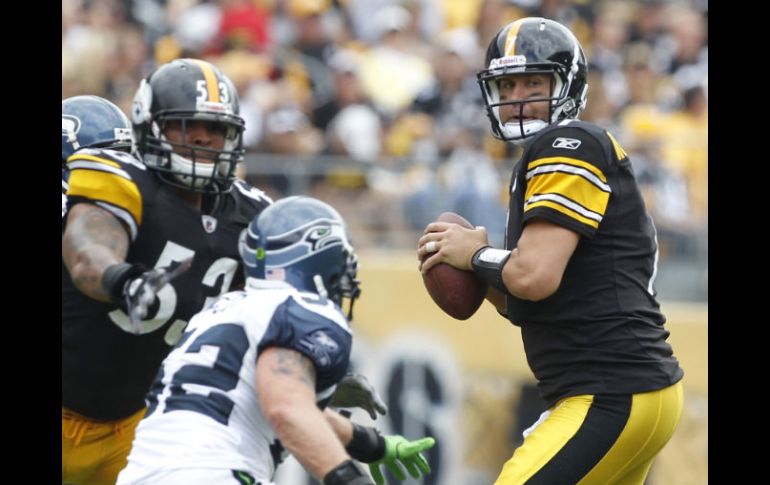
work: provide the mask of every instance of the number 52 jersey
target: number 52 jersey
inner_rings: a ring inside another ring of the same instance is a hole
[[[68,159],[69,174],[68,207],[84,202],[93,204],[112,213],[129,228],[130,244],[126,260],[130,263],[142,263],[148,268],[166,266],[193,257],[191,268],[159,291],[157,304],[150,308],[148,318],[141,323],[138,335],[133,334],[128,316],[118,307],[86,297],[74,285],[66,268],[62,264],[62,403],[64,407],[93,419],[111,421],[131,415],[144,407],[144,397],[161,362],[180,337],[189,319],[217,297],[243,282],[243,273],[237,249],[238,236],[253,218],[272,202],[266,195],[241,181],[236,181],[229,192],[219,195],[208,215],[202,215],[131,155],[106,149],[83,149]]]
[[[231,292],[224,296],[210,309],[194,317],[180,342],[164,361],[148,395],[148,412],[138,426],[127,465],[117,483],[155,483],[154,473],[165,474],[174,469],[211,468],[247,471],[259,480],[270,480],[282,456],[280,443],[260,407],[255,382],[256,365],[260,352],[271,347],[288,348],[301,353],[312,362],[316,372],[315,397],[321,406],[328,401],[348,367],[352,336],[347,320],[334,303],[315,294],[302,292],[281,281],[249,279],[245,291]]]

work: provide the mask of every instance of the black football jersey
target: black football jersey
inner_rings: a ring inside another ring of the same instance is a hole
[[[272,202],[265,194],[239,180],[228,193],[219,195],[209,214],[202,214],[187,204],[168,186],[131,155],[106,149],[80,150],[68,160],[69,174],[68,207],[81,202],[92,203],[110,212],[124,222],[130,233],[130,244],[126,262],[143,264],[148,268],[168,266],[193,256],[191,268],[159,291],[157,301],[135,335],[128,317],[120,308],[87,297],[74,286],[66,267],[62,264],[62,405],[71,410],[97,420],[116,420],[136,412],[144,406],[144,398],[162,360],[179,339],[189,319],[223,293],[243,284],[243,271],[238,251],[238,237],[253,218]]]
[[[556,292],[537,303],[507,295],[508,318],[515,324],[520,325],[529,364],[539,382],[541,393],[549,403],[570,395],[608,393],[635,393],[663,388],[680,380],[682,373],[666,339],[669,335],[652,286],[657,270],[658,250],[654,224],[647,212],[627,155],[612,135],[595,124],[574,120],[548,126],[531,141],[514,170],[510,188],[509,222],[506,237],[506,249],[514,249],[526,223],[537,217],[570,229],[581,236]]]

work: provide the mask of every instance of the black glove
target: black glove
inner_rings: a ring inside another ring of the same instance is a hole
[[[362,374],[347,373],[338,384],[329,405],[336,407],[358,407],[367,411],[372,419],[376,419],[378,412],[383,415],[387,413],[388,408],[376,390]]]
[[[122,263],[110,266],[105,271],[102,278],[102,284],[104,289],[111,297],[128,315],[135,333],[139,333],[139,326],[141,321],[146,318],[148,309],[157,298],[157,293],[168,283],[173,279],[189,269],[193,261],[191,257],[175,266],[162,267],[148,270],[141,264]]]
[[[328,473],[326,475],[323,479],[323,485],[375,485],[371,478],[369,478],[357,464],[351,460],[346,460]]]

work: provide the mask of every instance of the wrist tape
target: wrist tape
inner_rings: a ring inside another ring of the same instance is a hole
[[[494,248],[487,246],[480,249],[474,253],[471,263],[474,274],[484,283],[497,289],[507,295],[508,291],[503,282],[502,271],[505,264],[511,255],[511,251]]]
[[[323,479],[323,485],[373,485],[372,480],[351,460],[346,460],[326,474]]]
[[[353,423],[353,437],[346,447],[346,451],[356,460],[366,463],[370,463],[383,458],[386,450],[385,441],[379,432],[374,427],[367,427]]]
[[[125,262],[112,265],[106,268],[102,276],[102,289],[110,296],[114,303],[123,304],[123,289],[127,281],[143,273],[145,268],[141,265],[128,263]]]

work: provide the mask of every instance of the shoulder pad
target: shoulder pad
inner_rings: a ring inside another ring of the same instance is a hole
[[[245,181],[238,179],[233,182],[233,185],[237,192],[238,192],[247,198],[252,199],[266,206],[272,204],[273,200],[263,191],[255,187],[251,186]]]
[[[132,154],[121,151],[103,148],[84,148],[73,153],[66,161],[69,167],[73,161],[91,161],[115,167],[129,166],[133,167],[146,172],[146,167],[137,157]]]
[[[98,148],[80,149],[68,158],[67,165],[69,172],[68,204],[72,205],[83,201],[93,203],[110,212],[127,225],[132,242],[136,237],[143,215],[143,197],[136,180],[145,177],[146,167],[132,155],[124,152]]]
[[[317,374],[316,390],[320,391],[337,383],[347,371],[352,343],[352,336],[339,310],[332,306],[337,315],[331,314],[326,301],[317,300],[313,303],[302,295],[293,295],[277,308],[262,339],[258,345],[258,352],[267,347],[280,347],[293,349],[303,354],[314,363]]]
[[[556,124],[541,132],[532,142],[529,152],[528,161],[546,158],[557,157],[578,160],[604,171],[609,168],[612,145],[605,131],[592,123],[573,121],[568,124]]]

